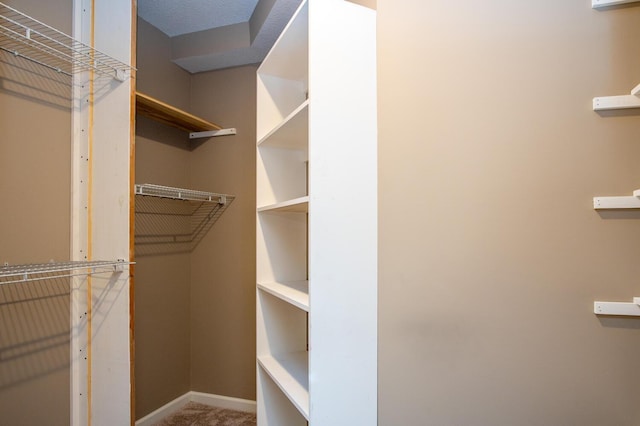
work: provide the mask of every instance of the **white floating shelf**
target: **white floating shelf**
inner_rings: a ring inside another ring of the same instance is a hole
[[[300,135],[308,136],[308,114],[309,100],[306,100],[290,114],[277,126],[266,135],[258,141],[258,146],[263,146],[296,149],[306,149],[308,145],[307,137],[301,139]]]
[[[640,209],[640,190],[636,190],[633,192],[633,196],[618,196],[598,197],[594,197],[593,200],[594,209],[598,210],[603,209]]]
[[[36,264],[6,265],[0,267],[0,285],[5,284],[18,283],[45,280],[91,275],[101,273],[107,273],[122,272],[125,265],[130,265],[134,263],[122,260],[117,260],[113,261],[85,261],[55,262]]]
[[[634,3],[640,1],[640,0],[592,0],[592,8],[596,9],[611,6],[619,5],[629,3]]]
[[[640,316],[640,297],[635,297],[631,303],[625,302],[606,302],[598,301],[594,302],[594,313],[598,315],[634,316]]]
[[[289,282],[280,282],[260,283],[256,284],[259,289],[268,293],[307,312],[309,311],[309,302],[308,281],[293,281]]]
[[[308,207],[309,197],[305,196],[294,199],[257,208],[257,212],[285,212],[308,213]]]
[[[308,422],[309,416],[308,366],[308,354],[305,350],[304,352],[297,352],[284,355],[274,356],[267,355],[258,357],[258,363],[271,378]]]

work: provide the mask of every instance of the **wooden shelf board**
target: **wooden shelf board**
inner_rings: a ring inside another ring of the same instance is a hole
[[[270,294],[307,312],[309,311],[309,302],[308,281],[290,281],[288,282],[281,282],[259,283],[257,285],[260,290],[270,293]]]
[[[305,196],[294,199],[257,208],[258,212],[289,212],[304,213],[308,213],[308,207],[309,197]]]
[[[142,93],[136,91],[136,112],[151,119],[189,132],[198,132],[216,130],[221,130],[222,127],[167,104],[163,102]]]
[[[307,149],[308,145],[308,114],[309,100],[306,100],[290,114],[285,119],[266,135],[258,141],[258,146],[294,149]]]
[[[307,420],[309,420],[309,402],[308,379],[308,353],[304,351],[274,356],[268,355],[258,356],[258,363],[271,378],[303,416]]]

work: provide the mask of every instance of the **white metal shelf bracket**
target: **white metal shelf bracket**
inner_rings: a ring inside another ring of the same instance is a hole
[[[639,84],[633,88],[628,95],[597,97],[593,98],[593,110],[597,111],[640,108],[640,84]]]
[[[220,136],[233,135],[237,134],[236,128],[230,128],[226,129],[216,130],[211,131],[193,132],[190,133],[189,136],[190,139],[216,137]]]
[[[640,297],[634,297],[633,302],[610,302],[598,301],[594,302],[594,314],[599,315],[631,316],[640,316]]]
[[[598,210],[605,209],[640,209],[640,190],[635,190],[632,196],[623,196],[601,197],[594,197],[593,200],[594,209]]]
[[[640,0],[592,0],[592,8],[597,9],[612,6],[624,4],[629,3],[634,3],[640,1]]]

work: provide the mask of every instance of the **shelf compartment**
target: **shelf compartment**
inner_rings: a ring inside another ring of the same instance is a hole
[[[309,100],[306,100],[297,108],[283,120],[280,124],[258,141],[258,146],[264,146],[303,150],[308,148],[308,114]]]
[[[592,8],[596,9],[601,8],[618,5],[630,3],[635,3],[639,1],[640,1],[640,0],[592,0]]]
[[[134,68],[74,39],[70,36],[0,2],[0,49],[71,77],[75,72],[88,71],[94,71],[100,74],[108,76],[120,81],[126,80]]]
[[[258,101],[257,128],[257,139],[261,140],[271,133],[289,116],[309,98],[309,78],[308,71],[309,61],[308,48],[309,44],[308,31],[308,3],[304,0],[287,26],[257,70],[257,97]]]
[[[304,213],[308,213],[308,209],[309,197],[307,196],[302,197],[257,208],[258,212],[287,212]]]
[[[616,196],[598,197],[594,197],[593,200],[594,209],[598,210],[603,209],[640,209],[640,190],[636,190],[633,192],[633,196]]]
[[[202,239],[233,201],[236,197],[226,194],[220,194],[195,190],[148,184],[135,185],[136,202],[135,206],[136,222],[134,240],[136,254],[141,256],[159,254],[184,253],[193,251]]]
[[[221,126],[186,112],[142,93],[136,91],[136,112],[151,119],[188,132],[199,132],[223,130]]]
[[[122,260],[114,261],[82,261],[56,262],[33,264],[7,265],[0,267],[0,285],[62,278],[66,278],[76,276],[84,276],[102,273],[107,273],[122,272],[125,265],[130,265],[135,263]]]
[[[308,281],[291,281],[287,282],[280,282],[258,283],[257,286],[259,289],[268,293],[307,312],[309,311],[309,286]]]
[[[307,420],[309,420],[309,401],[308,378],[308,353],[304,351],[277,356],[273,355],[258,356],[258,362],[261,367],[272,379],[276,384],[303,416]]]
[[[288,80],[296,80],[303,81],[307,79],[308,71],[308,2],[304,0],[287,25],[284,29],[267,56],[266,56],[258,70],[258,74],[269,75]]]

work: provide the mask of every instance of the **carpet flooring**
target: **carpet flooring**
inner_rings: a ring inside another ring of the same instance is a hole
[[[168,417],[157,423],[153,426],[256,426],[256,414],[214,407],[194,402],[189,402],[182,408]]]

